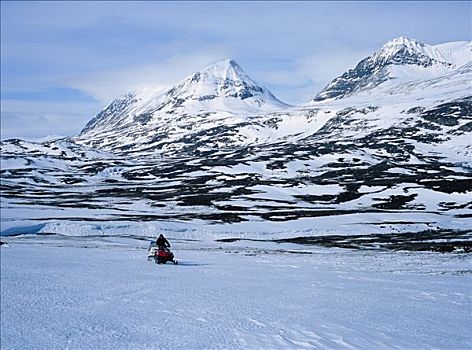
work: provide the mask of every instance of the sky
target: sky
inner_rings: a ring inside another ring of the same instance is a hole
[[[137,2],[1,1],[1,139],[16,137],[31,140],[54,136],[76,136],[86,123],[117,96],[136,89],[169,87],[191,74],[220,59],[233,58],[256,81],[267,87],[282,101],[296,105],[307,103],[329,82],[381,47],[385,42],[400,36],[407,36],[432,45],[450,41],[471,40],[472,9],[469,1],[450,2],[428,1],[410,2],[378,1],[299,2],[295,1],[227,2]]]

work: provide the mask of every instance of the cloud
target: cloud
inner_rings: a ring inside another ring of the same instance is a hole
[[[231,57],[230,50],[219,49],[208,52],[197,52],[185,54],[175,54],[157,63],[139,64],[118,69],[102,70],[71,78],[63,81],[64,84],[71,88],[80,90],[106,105],[119,96],[130,91],[155,90],[164,90],[173,86],[181,80],[220,59]],[[248,71],[243,64],[243,69],[257,81],[268,87],[282,99],[289,103],[298,104],[303,104],[308,102],[332,80],[347,70],[354,67],[360,60],[372,54],[376,49],[355,50],[348,47],[336,47],[332,49],[315,53],[285,62],[265,66],[265,67]],[[181,44],[172,44],[173,49]]]
[[[288,69],[284,70],[270,70],[259,73],[255,75],[256,79],[267,84],[284,86],[291,87],[295,87],[307,84],[307,75],[300,71],[295,70],[292,66],[291,70],[288,66]]]
[[[294,59],[290,62],[285,63],[285,67],[281,69],[274,67],[270,67],[263,71],[257,73],[256,78],[265,85],[277,91],[277,96],[289,103],[297,105],[306,103],[310,100],[325,87],[328,83],[348,70],[355,67],[360,60],[373,54],[377,48],[355,49],[348,46],[343,47],[332,45],[329,49],[317,52]]]
[[[18,137],[33,140],[49,135],[66,136],[73,136],[78,134],[85,125],[87,121],[91,119],[102,106],[98,103],[82,102],[63,102],[41,101],[25,101],[6,99],[2,99],[1,104],[1,110],[2,110],[0,135],[1,139],[5,139]]]
[[[348,48],[342,49],[338,48],[328,52],[319,52],[301,58],[295,61],[296,72],[313,82],[313,85],[321,89],[335,78],[341,75],[348,70],[354,68],[360,60],[373,54],[377,48],[354,50]]]
[[[137,91],[149,89],[158,90],[163,90],[172,86],[187,76],[220,59],[226,58],[226,55],[222,50],[221,53],[196,53],[185,55],[174,55],[158,63],[144,64],[134,66],[130,66],[120,69],[114,69],[85,74],[79,77],[69,79],[63,82],[70,87],[84,92],[92,96],[99,101],[106,104],[110,103],[114,98],[130,91]]]

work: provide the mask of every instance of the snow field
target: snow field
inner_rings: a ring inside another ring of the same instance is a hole
[[[179,265],[158,265],[146,261],[146,242],[127,239],[23,236],[9,239],[10,247],[1,249],[1,337],[2,349],[148,349],[152,348],[167,349],[288,349],[292,348],[341,349],[359,348],[366,349],[392,348],[413,349],[463,349],[472,347],[470,332],[471,289],[470,255],[451,254],[352,251],[336,249],[302,248],[296,245],[255,242],[221,243],[171,240]]]

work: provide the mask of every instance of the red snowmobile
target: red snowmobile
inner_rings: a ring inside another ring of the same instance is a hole
[[[177,259],[176,261],[174,255],[170,249],[163,247],[157,247],[155,243],[156,242],[152,242],[148,250],[148,260],[154,259],[153,260],[158,264],[165,264],[169,261],[176,265],[178,264],[178,263]]]

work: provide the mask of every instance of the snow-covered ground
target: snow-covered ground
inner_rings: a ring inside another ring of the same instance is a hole
[[[159,265],[146,261],[147,241],[121,237],[25,236],[4,237],[10,246],[1,248],[1,349],[8,349],[229,349],[270,349],[274,348],[359,349],[472,349],[472,282],[470,254],[453,254],[397,252],[374,250],[348,250],[256,241],[224,242],[170,239],[180,265]]]
[[[1,248],[1,349],[284,349],[288,348],[345,349],[472,349],[472,230],[472,191],[471,42],[431,46],[406,38],[397,38],[332,82],[307,106],[287,106],[247,76],[233,60],[222,61],[190,76],[166,92],[131,93],[117,99],[90,121],[78,137],[35,142],[13,139],[0,142],[1,238],[9,244]],[[146,246],[157,231],[170,237],[181,265],[159,266],[146,260]]]

